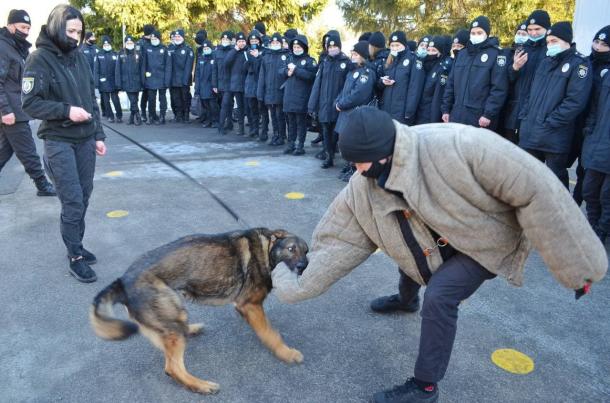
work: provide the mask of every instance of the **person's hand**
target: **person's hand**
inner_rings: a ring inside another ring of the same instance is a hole
[[[216,93],[218,93],[218,89],[217,88],[213,88],[213,92]]]
[[[1,120],[4,125],[9,125],[7,126],[14,125],[15,123],[15,114],[13,113],[9,113],[11,114],[3,115]]]
[[[95,145],[96,147],[96,151],[97,155],[102,156],[106,154],[107,149],[104,142],[102,141],[96,141]]]
[[[449,114],[446,113],[442,115],[442,121],[445,123],[449,123],[449,116],[450,118]]]
[[[254,50],[250,50],[250,54],[254,57],[258,57],[259,56],[259,52],[258,49],[252,49]]]
[[[489,126],[491,122],[492,121],[488,119],[483,116],[481,116],[479,120],[479,126],[483,128],[485,128]]]
[[[385,76],[381,78],[384,85],[389,86],[393,85],[395,82],[396,81],[391,79],[387,76]]]
[[[513,70],[518,71],[525,65],[528,59],[528,54],[524,51],[523,50],[515,54],[515,55],[513,63]]]
[[[69,119],[72,121],[77,123],[86,121],[91,119],[92,115],[89,113],[84,109],[80,107],[71,106],[70,108],[69,115]]]

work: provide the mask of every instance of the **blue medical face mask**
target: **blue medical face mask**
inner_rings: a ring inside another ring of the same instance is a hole
[[[529,37],[528,36],[516,35],[515,34],[514,42],[517,44],[523,44],[527,41]]]
[[[567,49],[562,49],[560,45],[558,44],[555,45],[547,46],[547,50],[546,55],[552,57],[553,57],[561,53]]]
[[[203,54],[206,55],[210,55],[212,53],[212,49],[210,48],[206,48],[203,50]]]
[[[541,35],[537,37],[529,36],[529,40],[534,41],[532,42],[537,42],[542,39],[545,38],[545,34],[544,34],[542,35]]]
[[[295,50],[294,49],[293,54],[297,56],[303,55],[304,51],[305,50]]]
[[[417,50],[417,56],[420,58],[425,58],[427,56],[427,52],[426,48],[419,47]]]

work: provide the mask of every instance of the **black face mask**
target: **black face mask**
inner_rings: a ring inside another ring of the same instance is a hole
[[[72,51],[78,47],[78,41],[72,38],[68,37],[67,36],[65,44],[64,41],[57,46],[65,53],[71,52]]]
[[[381,163],[378,161],[374,161],[376,162],[372,162],[372,164],[370,168],[366,171],[361,173],[363,177],[371,178],[375,178],[375,179],[380,177],[386,168],[387,162],[385,163]]]
[[[18,38],[23,41],[25,41],[28,35],[29,34],[27,34],[16,29],[14,34],[16,38]]]
[[[598,52],[592,49],[591,52],[590,56],[591,60],[595,63],[602,63],[609,62],[610,60],[610,51],[608,52]]]
[[[93,45],[97,42],[96,39],[90,39],[86,41],[91,45]]]

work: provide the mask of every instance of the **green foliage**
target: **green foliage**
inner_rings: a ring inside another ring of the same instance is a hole
[[[358,32],[381,30],[387,35],[396,30],[404,30],[412,40],[429,34],[452,34],[461,28],[467,27],[470,21],[480,15],[485,15],[489,17],[492,25],[492,36],[497,36],[503,45],[507,46],[511,44],[515,29],[534,9],[544,9],[549,12],[552,22],[567,20],[571,21],[574,12],[575,0],[338,0],[339,8],[343,11],[345,20],[348,26]]]
[[[126,32],[139,37],[145,24],[151,23],[159,29],[166,43],[169,39],[169,31],[179,28],[184,29],[190,43],[198,29],[206,29],[211,40],[216,41],[224,30],[242,31],[247,34],[253,27],[255,23],[261,21],[265,23],[268,36],[276,31],[283,32],[291,26],[301,31],[310,20],[324,8],[329,0],[238,0],[77,0],[70,0],[70,4],[84,11],[87,26],[95,31],[98,36],[105,34],[110,35],[117,46],[121,43],[121,25],[125,24]]]

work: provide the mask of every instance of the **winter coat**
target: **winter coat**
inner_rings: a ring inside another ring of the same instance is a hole
[[[307,113],[307,107],[313,84],[317,70],[317,64],[315,59],[304,53],[300,56],[292,55],[287,59],[287,63],[281,67],[279,73],[284,77],[285,81],[283,93],[283,111],[287,113]],[[287,73],[288,69],[287,65],[292,63],[296,66],[294,70],[293,75],[289,77]]]
[[[128,92],[138,92],[143,89],[142,82],[142,57],[139,51],[123,49],[118,55],[115,71],[115,82],[118,89]]]
[[[343,89],[335,101],[335,105],[339,107],[340,110],[335,129],[339,134],[348,121],[350,114],[356,107],[366,105],[373,99],[376,76],[373,65],[368,63],[358,67],[352,68],[345,81]]]
[[[95,58],[101,51],[96,45],[92,45],[85,43],[81,46],[81,51],[85,56],[87,60],[90,67],[91,72],[93,75]]]
[[[217,88],[219,92],[223,92],[230,91],[230,72],[226,65],[226,57],[231,50],[231,46],[224,47],[219,45],[213,53],[214,61],[214,68],[213,72],[212,81],[213,88]]]
[[[96,86],[100,92],[111,92],[118,91],[119,89],[117,84],[115,84],[116,65],[118,57],[116,52],[112,51],[102,51],[95,57],[94,68],[94,79]]]
[[[192,48],[184,43],[174,46],[168,51],[172,65],[171,70],[171,76],[170,87],[189,87],[192,83],[194,55]]]
[[[336,109],[335,100],[343,88],[350,67],[351,61],[345,54],[341,53],[336,56],[325,55],[318,67],[318,71],[313,85],[311,94],[308,103],[308,111],[311,113],[316,113],[320,123],[331,123],[337,121],[339,113]]]
[[[426,72],[426,76],[418,106],[415,122],[415,124],[438,123],[442,121],[441,105],[444,92],[453,62],[453,58],[446,57],[435,64],[430,70]]]
[[[259,75],[259,79],[257,85],[257,98],[265,103],[265,105],[281,105],[283,101],[283,92],[281,88],[285,80],[279,73],[280,68],[286,63],[290,54],[287,50],[281,49],[276,51],[272,50],[266,50],[261,61]]]
[[[144,88],[149,89],[166,89],[170,87],[172,74],[172,63],[167,48],[163,45],[159,44],[158,46],[148,46],[144,48],[143,56],[142,77]]]
[[[600,84],[599,93],[596,98],[596,102],[591,105],[591,109],[584,132],[585,136],[582,153],[582,164],[585,169],[590,169],[610,175],[610,76],[607,69]]]
[[[259,53],[257,57],[255,57],[248,53],[248,58],[246,62],[246,78],[244,86],[244,92],[246,98],[257,98],[257,92],[258,82],[260,71],[261,62],[263,57],[263,53],[267,51],[262,48],[258,48]]]
[[[246,63],[248,59],[247,48],[239,50],[232,48],[228,53],[226,57],[225,64],[230,77],[229,90],[232,92],[238,92],[243,93],[245,90],[245,83],[247,72],[247,67]]]
[[[522,285],[524,266],[532,246],[537,250],[555,279],[567,288],[580,290],[587,281],[599,282],[607,272],[608,261],[605,249],[568,191],[546,166],[516,146],[484,129],[458,124],[432,124],[410,127],[395,122],[397,133],[389,177],[383,190],[375,180],[356,173],[328,208],[313,233],[308,267],[299,278],[284,265],[277,266],[272,273],[274,292],[282,302],[295,302],[320,295],[334,283],[362,263],[379,248],[397,263],[407,276],[423,286],[424,282],[413,254],[424,260],[433,274],[444,262],[437,247],[425,256],[422,250],[437,244],[430,231],[446,239],[454,249],[472,258],[489,271],[506,279],[514,285]],[[396,214],[404,214],[421,251],[409,248],[402,235]]]
[[[416,71],[420,72],[424,69],[421,61],[417,59],[413,53],[406,48],[395,57],[391,65],[383,67],[382,75],[377,78],[377,88],[382,90],[383,94],[380,100],[380,108],[390,114],[392,118],[404,123],[406,122],[407,114],[410,120],[415,116],[417,109],[417,103],[407,101],[415,87],[412,82],[418,74],[412,73]],[[386,76],[396,81],[393,85],[389,86],[383,85],[381,77]]]
[[[536,71],[535,76],[521,114],[520,139],[519,145],[524,148],[554,153],[569,153],[571,148],[576,129],[575,124],[576,119],[586,106],[591,91],[592,81],[589,62],[572,47],[554,57],[545,57]]]
[[[21,122],[30,120],[29,116],[23,112],[21,105],[21,94],[22,78],[25,61],[25,52],[23,55],[17,50],[16,43],[6,28],[0,28],[0,115],[7,115],[13,113],[17,122]]]
[[[200,99],[211,99],[215,98],[215,93],[213,92],[212,77],[214,69],[214,59],[212,54],[208,55],[202,53],[198,55],[198,59],[195,68],[195,96],[199,96]]]

